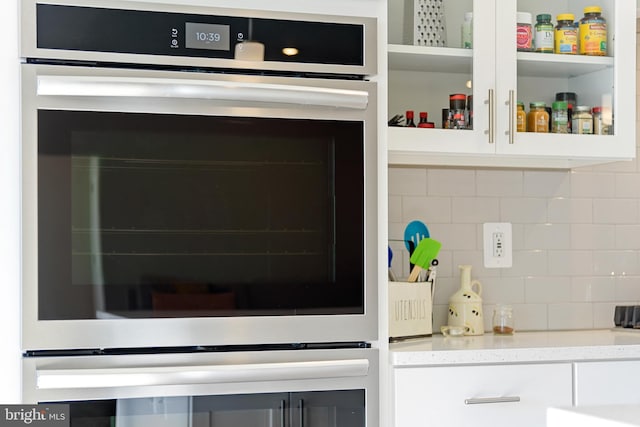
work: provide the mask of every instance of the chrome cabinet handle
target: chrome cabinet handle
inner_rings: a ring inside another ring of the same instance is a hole
[[[489,112],[489,130],[484,133],[488,133],[489,139],[489,144],[494,144],[494,90],[489,88],[488,95],[488,99],[483,103],[488,104]]]
[[[520,402],[520,396],[505,396],[503,397],[498,397],[476,398],[469,398],[464,400],[465,405],[480,404],[504,403]]]
[[[509,144],[514,144],[515,140],[515,114],[516,114],[514,106],[516,105],[515,98],[515,90],[509,90],[509,99],[505,102],[509,107],[509,128],[506,133],[509,138]]]

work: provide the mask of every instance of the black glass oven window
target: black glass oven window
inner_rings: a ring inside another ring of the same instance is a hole
[[[363,124],[352,122],[84,112],[39,111],[38,201],[39,319],[46,320],[97,318],[105,316],[144,317],[179,317],[362,313],[364,305],[363,242]]]
[[[70,405],[70,427],[110,427],[123,425],[130,427],[175,427],[180,426],[203,427],[236,427],[240,426],[263,427],[279,426],[288,427],[362,427],[366,426],[365,415],[365,390],[339,390],[335,391],[322,391],[283,393],[246,394],[215,396],[160,397],[64,402]]]

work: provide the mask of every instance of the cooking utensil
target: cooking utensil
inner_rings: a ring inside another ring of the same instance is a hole
[[[422,238],[411,256],[410,260],[414,265],[407,282],[415,282],[422,270],[428,270],[432,262],[437,256],[441,247],[441,243],[434,239],[428,238]]]
[[[389,280],[393,281],[397,281],[394,272],[393,272],[391,267],[392,263],[393,253],[389,245],[388,247],[388,274]]]
[[[410,246],[411,241],[416,248],[421,239],[429,238],[430,234],[428,229],[426,225],[422,222],[418,220],[414,220],[407,225],[404,232],[404,237],[405,245],[408,251],[412,254]]]

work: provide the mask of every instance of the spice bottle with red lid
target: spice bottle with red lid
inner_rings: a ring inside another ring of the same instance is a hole
[[[428,113],[426,112],[420,112],[419,115],[419,122],[417,126],[419,128],[433,128],[435,127],[434,123],[430,122],[428,122]]]
[[[407,110],[405,116],[406,117],[406,121],[405,126],[408,127],[416,127],[416,125],[414,121],[414,111],[412,110]]]

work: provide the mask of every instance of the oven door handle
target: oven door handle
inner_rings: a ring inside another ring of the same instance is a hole
[[[367,376],[370,362],[366,359],[347,359],[345,360],[312,361],[226,365],[178,366],[144,367],[73,369],[37,369],[36,374],[36,384],[38,389],[73,389],[176,385],[274,381],[291,380],[310,380],[347,377]]]
[[[106,97],[167,98],[228,101],[258,103],[286,104],[363,110],[367,108],[369,93],[364,91],[321,87],[249,82],[204,80],[128,77],[87,76],[41,75],[37,77],[37,96],[78,97]]]

